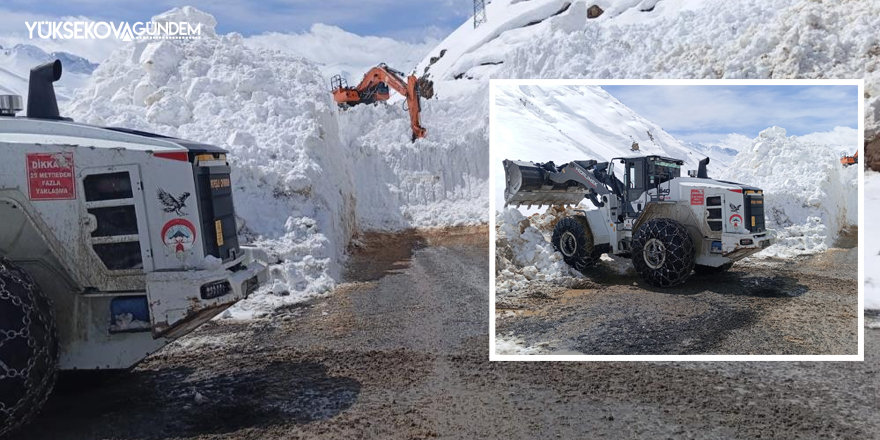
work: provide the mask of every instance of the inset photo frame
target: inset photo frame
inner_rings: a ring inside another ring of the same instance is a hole
[[[490,359],[508,361],[558,360],[671,361],[860,361],[864,359],[864,239],[863,180],[863,80],[492,80],[490,89],[491,253]]]

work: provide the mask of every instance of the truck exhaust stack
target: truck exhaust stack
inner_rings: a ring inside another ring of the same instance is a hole
[[[49,119],[53,119],[57,120],[61,119],[53,84],[61,78],[62,72],[62,63],[58,60],[51,62],[32,68],[30,72],[28,91],[27,108],[27,118]]]

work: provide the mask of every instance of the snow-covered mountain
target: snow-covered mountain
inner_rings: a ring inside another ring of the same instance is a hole
[[[697,169],[699,161],[706,157],[710,158],[708,169],[710,175],[722,172],[734,156],[729,151],[704,147],[698,148],[675,138],[657,125],[642,117],[598,86],[497,85],[495,91],[495,111],[496,123],[493,142],[497,160],[492,164],[495,182],[496,209],[503,209],[504,174],[501,159],[509,159],[542,162],[553,161],[558,164],[576,160],[594,159],[604,162],[616,157],[625,157],[641,155],[661,155],[686,161],[685,170]],[[633,151],[633,143],[638,143],[638,151]]]
[[[682,142],[686,147],[710,157],[716,162],[720,162],[726,165],[732,161],[739,152],[739,150],[733,148],[716,145],[705,145],[693,142]]]
[[[880,2],[819,2],[804,0],[549,0],[540,1],[496,0],[486,5],[487,22],[474,29],[472,21],[466,22],[439,44],[417,67],[418,74],[430,73],[433,79],[481,84],[490,78],[866,78],[866,138],[870,139],[880,131],[880,44],[875,36],[880,28]],[[597,5],[603,12],[594,19],[588,10]]]
[[[62,79],[55,83],[56,97],[61,104],[70,100],[75,89],[83,85],[93,71],[97,68],[97,64],[91,62],[85,58],[65,52],[54,52],[48,53],[37,46],[26,44],[18,44],[8,48],[0,46],[0,94],[14,94],[21,95],[27,101],[28,81],[30,69],[38,65],[58,59],[62,61],[63,69]]]

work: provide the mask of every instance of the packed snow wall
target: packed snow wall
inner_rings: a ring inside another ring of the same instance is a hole
[[[387,104],[357,106],[340,112],[339,121],[344,149],[349,156],[355,183],[358,222],[362,229],[392,230],[470,225],[488,222],[488,180],[489,176],[488,121],[488,91],[485,87],[476,91],[448,89],[441,84],[435,84],[435,90],[443,90],[437,98],[422,101],[421,122],[428,131],[425,138],[412,142],[409,116],[398,96]]]
[[[845,167],[840,164],[837,150],[826,145],[804,141],[795,136],[786,136],[786,130],[779,127],[771,127],[761,132],[754,140],[751,147],[741,152],[730,167],[720,176],[722,180],[734,181],[762,188],[765,194],[764,206],[767,228],[777,230],[778,242],[758,255],[784,256],[822,252],[832,246],[842,230],[858,224],[858,167]]]

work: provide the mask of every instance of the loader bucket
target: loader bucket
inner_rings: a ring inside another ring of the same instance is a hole
[[[545,177],[545,171],[535,163],[522,161],[503,160],[506,186],[504,194],[505,206],[510,205],[518,207],[522,205],[530,206],[557,205],[576,205],[584,198],[585,193],[582,189],[555,184]]]

